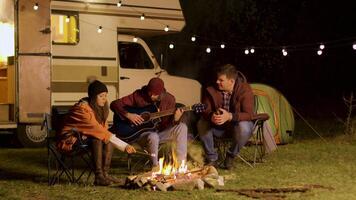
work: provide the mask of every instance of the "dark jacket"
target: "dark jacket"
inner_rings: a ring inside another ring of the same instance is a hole
[[[148,106],[153,104],[153,103],[148,95],[147,90],[147,86],[142,87],[142,88],[137,90],[133,93],[127,96],[121,98],[114,101],[110,104],[110,108],[113,112],[117,114],[123,119],[125,118],[124,116],[128,113],[125,109],[126,106],[131,107],[135,107],[140,108]],[[176,104],[175,97],[169,93],[165,92],[161,95],[161,99],[158,106],[160,111],[168,110],[170,109],[174,109]],[[167,117],[163,117],[162,120],[159,125],[158,129],[161,131],[170,126],[173,125],[173,116],[169,116]]]
[[[254,114],[254,96],[251,88],[248,83],[236,83],[230,101],[230,111],[233,115],[232,122],[245,121],[251,121]],[[203,102],[207,107],[203,115],[206,120],[210,122],[212,114],[218,110],[218,108],[222,108],[223,102],[223,97],[222,92],[214,87],[207,87],[203,95]]]

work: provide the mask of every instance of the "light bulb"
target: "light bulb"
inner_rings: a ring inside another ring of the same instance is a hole
[[[167,25],[164,29],[165,32],[168,32],[169,30],[169,26]]]
[[[250,50],[250,54],[251,52],[252,54],[255,52],[254,48],[251,48]]]
[[[282,51],[283,55],[283,56],[287,56],[288,55],[287,51],[283,49],[285,51]]]
[[[174,44],[172,43],[170,43],[169,46],[170,49],[173,49],[174,48]]]
[[[121,7],[122,5],[122,1],[120,1],[117,3],[117,7]]]
[[[355,51],[356,49],[356,44],[352,44],[354,45],[352,46]]]
[[[220,46],[223,50],[225,48],[225,44],[221,44]]]
[[[320,44],[319,48],[322,50],[326,47],[325,46],[324,44]]]
[[[143,13],[140,17],[141,20],[144,20],[145,19],[145,15]]]
[[[137,36],[136,38],[135,36],[133,39],[134,42],[137,42],[138,40]]]
[[[102,33],[102,26],[99,26],[98,30],[97,31],[98,33]]]
[[[38,10],[39,9],[39,5],[40,4],[36,3],[35,4],[33,7],[34,10]]]
[[[192,36],[191,39],[191,41],[194,41],[192,42],[196,41],[196,37],[194,36]]]
[[[249,50],[247,49],[243,52],[247,55],[249,54]]]
[[[211,48],[209,47],[207,47],[206,50],[207,53],[210,53],[211,52]]]
[[[67,22],[65,23],[69,23],[70,21],[70,16],[67,16],[65,21]]]
[[[323,51],[322,53],[322,50],[318,50],[317,53],[318,55],[322,55]]]

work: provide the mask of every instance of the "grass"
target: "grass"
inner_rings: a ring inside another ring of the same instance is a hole
[[[315,184],[333,187],[335,190],[315,189],[305,193],[286,194],[288,199],[356,199],[356,139],[342,135],[338,126],[330,122],[325,122],[316,127],[325,138],[326,143],[314,134],[301,123],[297,122],[296,139],[293,143],[279,146],[278,150],[267,157],[265,162],[258,164],[255,168],[251,168],[239,161],[236,162],[236,168],[230,171],[219,170],[220,175],[225,177],[225,189],[276,187],[301,186],[307,184]],[[141,190],[127,190],[116,187],[102,187],[75,185],[64,183],[53,186],[47,186],[47,170],[46,159],[47,153],[46,149],[30,149],[8,148],[2,147],[0,151],[0,199],[59,199],[63,200],[70,199],[108,199],[134,199],[138,200],[161,199],[167,200],[172,199],[251,199],[231,192],[217,192],[213,189],[206,189],[202,191],[148,192]],[[113,173],[120,178],[128,175],[125,167],[125,158],[120,153],[116,153],[113,163]]]

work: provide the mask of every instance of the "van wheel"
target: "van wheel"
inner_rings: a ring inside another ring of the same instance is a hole
[[[41,130],[41,125],[28,125],[22,124],[18,126],[17,131],[17,137],[21,144],[25,147],[42,147],[45,145],[46,141],[47,133],[45,129]]]

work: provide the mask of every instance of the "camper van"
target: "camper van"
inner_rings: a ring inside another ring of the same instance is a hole
[[[157,36],[181,31],[185,23],[179,0],[83,0],[1,0],[0,6],[0,133],[16,133],[21,143],[27,147],[41,146],[45,143],[46,132],[41,129],[41,123],[45,113],[51,113],[53,109],[67,108],[71,106],[81,98],[87,96],[87,90],[88,82],[95,79],[102,81],[107,85],[109,92],[109,101],[125,96],[146,84],[152,77],[159,77],[164,80],[166,89],[176,96],[177,103],[190,105],[200,101],[201,84],[195,80],[169,75],[162,67],[143,39],[152,36]],[[108,119],[112,121],[112,112]]]

